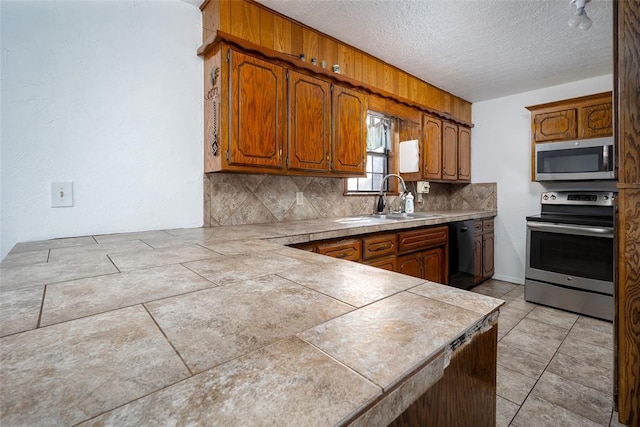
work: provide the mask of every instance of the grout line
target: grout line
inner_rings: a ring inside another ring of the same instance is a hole
[[[41,303],[38,318],[37,322],[36,329],[40,328],[42,316],[46,294],[47,286],[49,286],[45,284],[43,288],[42,302]]]
[[[562,345],[568,338],[571,331],[576,325],[580,315],[578,315],[578,318],[573,322],[572,327],[568,329],[567,333],[560,344],[558,346],[552,357],[551,357],[540,375],[536,380],[534,384],[523,401],[522,405],[518,405],[518,409],[509,422],[509,426],[514,425],[513,422],[514,421],[529,397],[530,397],[533,390],[534,390],[542,376],[547,372],[549,366],[557,354],[565,354],[563,353],[559,353],[559,350]],[[588,420],[598,423],[598,422],[594,420],[583,414],[579,413],[560,404],[552,402],[539,396],[535,396],[538,398],[546,401],[553,405],[557,406],[561,408]],[[512,329],[516,327],[522,320],[526,318],[526,316],[521,319],[514,325]],[[582,386],[598,391],[598,390],[580,383],[576,382]],[[502,396],[498,396],[504,399],[514,404],[516,403]],[[568,381],[573,381],[568,379],[567,379],[558,375],[560,377]],[[609,419],[611,420],[611,417],[613,413],[613,406],[611,415]],[[498,395],[496,390],[496,397]],[[552,326],[558,326],[554,325],[549,325]],[[507,334],[502,337],[504,338]],[[578,339],[577,339],[579,341],[583,341]],[[548,324],[543,322],[541,323]],[[507,294],[505,293],[503,296]],[[501,340],[497,341],[500,342]]]
[[[114,262],[109,255],[110,254],[106,254],[106,256],[112,264],[116,270],[119,272],[117,273],[122,273],[122,271],[120,271],[120,270]]]
[[[193,372],[179,352],[174,346],[167,336],[164,330],[160,326],[147,307],[143,302],[142,306],[146,311],[149,315],[152,320],[164,337],[168,343],[180,359],[184,365],[187,369],[191,377],[195,376]]]

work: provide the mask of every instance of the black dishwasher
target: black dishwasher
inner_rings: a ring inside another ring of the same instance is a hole
[[[452,286],[464,289],[468,289],[474,286],[474,220],[463,221],[450,223],[450,235],[449,272],[450,273],[449,284]]]

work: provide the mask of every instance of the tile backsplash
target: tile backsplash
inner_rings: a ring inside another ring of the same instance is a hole
[[[204,226],[234,225],[346,216],[373,213],[375,206],[376,196],[344,196],[343,179],[334,178],[307,177],[253,174],[214,173],[204,175]],[[430,193],[425,195],[423,205],[415,204],[416,211],[480,209],[493,210],[497,209],[497,187],[495,183],[466,184],[449,184],[431,183]],[[304,199],[302,205],[296,205],[296,192],[303,192]],[[415,196],[414,183],[408,183],[410,189]],[[394,204],[396,197],[388,197],[388,202]]]

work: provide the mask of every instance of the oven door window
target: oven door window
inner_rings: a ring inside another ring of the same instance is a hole
[[[536,231],[531,231],[530,240],[530,255],[529,262],[531,268],[572,276],[582,277],[611,282],[613,278],[613,242],[611,238]]]

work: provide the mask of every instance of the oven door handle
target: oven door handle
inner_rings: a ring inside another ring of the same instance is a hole
[[[557,224],[549,223],[543,223],[528,221],[527,226],[529,229],[534,230],[576,235],[593,236],[607,238],[613,238],[613,229],[608,227],[596,227],[576,225]]]

